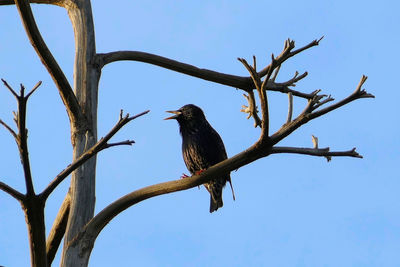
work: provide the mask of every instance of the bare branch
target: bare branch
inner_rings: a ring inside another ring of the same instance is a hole
[[[319,44],[320,40],[315,40],[306,46],[294,51],[291,50],[295,47],[295,42],[289,39],[285,41],[284,48],[278,57],[271,56],[271,63],[262,71],[258,73],[256,70],[256,59],[253,55],[253,67],[250,66],[245,59],[239,58],[238,60],[246,67],[259,94],[261,104],[262,120],[261,122],[262,134],[261,138],[269,136],[269,115],[268,100],[266,91],[270,89],[270,84],[276,84],[275,81],[281,66],[281,64],[291,57],[309,48]],[[296,82],[306,77],[308,73],[306,72],[299,76],[297,70],[294,77],[288,81],[280,84],[284,88],[290,93],[289,98],[294,96],[295,92],[288,89],[288,86],[295,86]],[[311,112],[311,106],[320,99],[316,99],[316,93],[305,95],[302,96],[309,99],[310,105],[306,110],[306,112]],[[287,122],[291,121],[293,103],[289,101],[289,110]],[[251,104],[249,104],[249,109],[245,109],[246,112],[253,112],[251,114],[255,114],[254,109],[251,109]],[[261,82],[261,77],[265,75],[263,82]],[[253,116],[255,119],[257,124],[257,119]],[[327,101],[321,104],[321,105],[327,102]]]
[[[83,113],[75,95],[67,79],[45,43],[38,29],[29,4],[27,0],[16,0],[15,2],[21,17],[24,26],[30,41],[33,47],[36,51],[58,88],[60,94],[64,104],[66,106],[69,118],[73,122],[77,121],[81,122],[85,120]],[[61,1],[55,2],[53,3],[61,3]]]
[[[323,109],[313,112],[311,110],[315,110],[315,106],[319,107],[321,103],[326,103],[333,100],[333,99],[329,97],[322,102],[318,101],[327,95],[317,95],[321,90],[317,90],[312,93],[313,97],[308,103],[306,107],[302,113],[294,120],[288,124],[284,124],[276,133],[271,136],[271,143],[274,145],[290,134],[302,125],[303,125],[309,121],[314,119],[334,110],[355,100],[363,98],[373,98],[374,96],[361,89],[361,87],[365,81],[366,81],[367,77],[363,75],[361,79],[359,84],[354,92],[350,95],[344,99]]]
[[[147,63],[192,76],[206,80],[242,89],[246,91],[251,90],[253,85],[250,77],[245,77],[226,74],[206,69],[199,68],[195,66],[177,61],[164,57],[153,54],[137,51],[119,51],[115,52],[107,53],[97,55],[98,63],[101,69],[105,65],[113,62],[125,60],[136,61]]]
[[[133,140],[127,140],[125,141],[113,143],[107,143],[104,148],[104,149],[109,148],[114,146],[127,145],[131,146],[131,145],[135,143],[135,141]]]
[[[242,107],[241,112],[248,113],[247,119],[249,119],[251,117],[253,117],[255,122],[254,123],[254,127],[258,127],[257,126],[261,127],[261,120],[258,115],[258,112],[253,91],[249,91],[248,94],[249,95],[243,94],[243,95],[247,100],[249,104],[249,106],[242,105]]]
[[[65,233],[66,228],[70,209],[71,199],[68,192],[61,206],[51,229],[48,237],[46,241],[46,246],[47,262],[50,267],[52,262],[53,261],[59,246]]]
[[[22,201],[25,199],[25,195],[21,193],[17,190],[13,188],[2,182],[0,182],[0,190],[1,190],[7,193],[11,196],[15,198],[17,200],[21,202]]]
[[[18,112],[14,114],[14,119],[17,124],[18,130],[18,135],[7,124],[0,120],[0,122],[14,137],[17,143],[19,150],[22,166],[23,166],[25,182],[28,196],[32,196],[35,194],[33,184],[31,173],[28,148],[27,141],[26,116],[27,101],[30,95],[40,86],[41,82],[37,83],[28,95],[25,96],[25,88],[21,83],[19,96],[3,78],[2,80],[4,84],[14,96],[17,100],[18,106]]]
[[[31,96],[42,83],[42,81],[39,81],[34,87],[25,97],[27,99]]]
[[[31,3],[46,4],[51,4],[59,6],[64,6],[64,4],[65,0],[32,0],[28,1]],[[15,3],[15,1],[13,0],[0,0],[0,6],[3,5],[14,5]]]
[[[114,52],[97,54],[97,63],[100,69],[106,65],[113,62],[126,60],[133,61],[137,61],[151,64],[198,78],[241,89],[247,91],[254,89],[254,85],[252,81],[251,77],[246,77],[227,74],[201,68],[164,57],[153,54],[137,51],[118,51]],[[266,89],[270,91],[275,91],[285,93],[292,92],[294,96],[305,98],[309,99],[309,95],[304,93],[289,89],[286,84],[280,84],[273,81],[267,81]],[[282,62],[299,53],[314,46],[318,45],[320,40],[315,40],[307,45],[297,50],[284,54],[286,55],[281,56]],[[265,76],[268,72],[270,66],[268,66],[257,74],[261,77]],[[289,40],[285,42],[293,46],[289,48],[291,49],[294,47],[294,42]]]
[[[261,106],[262,119],[261,122],[262,136],[268,136],[269,126],[268,102],[267,97],[266,91],[265,89],[266,83],[265,81],[269,79],[272,73],[272,72],[276,66],[272,64],[266,77],[264,81],[265,82],[261,82],[261,79],[257,72],[255,68],[250,66],[245,59],[241,58],[237,58],[245,67],[248,71],[249,72],[260,98]],[[273,54],[272,57],[272,61],[275,61],[273,57]],[[257,119],[258,118],[254,117],[256,121],[257,123]],[[255,61],[255,57],[253,57],[254,63]],[[255,62],[253,65],[255,66]]]
[[[81,165],[101,151],[107,148],[112,146],[126,144],[133,141],[128,141],[117,143],[111,144],[107,144],[108,141],[125,125],[131,121],[143,115],[147,114],[150,111],[148,110],[131,117],[130,118],[128,113],[125,117],[122,117],[122,113],[120,114],[120,118],[116,125],[114,126],[106,136],[102,138],[93,146],[84,153],[53,179],[43,192],[40,194],[43,199],[47,199],[47,198],[53,191],[64,179]]]
[[[305,72],[299,76],[298,77],[298,73],[296,70],[294,77],[291,79],[283,83],[278,83],[284,86],[296,86],[295,83],[304,78],[308,75],[308,72]]]
[[[312,141],[314,149],[318,149],[318,137],[317,137],[313,135],[312,136]]]
[[[292,121],[293,105],[293,97],[292,93],[289,92],[288,95],[288,114],[286,123],[288,123]]]
[[[305,46],[293,51],[291,51],[295,46],[295,42],[292,40],[288,39],[286,40],[284,45],[284,49],[281,53],[277,58],[277,61],[279,57],[279,61],[281,63],[277,65],[279,65],[286,61],[288,59],[312,47],[319,45],[319,43],[323,38],[322,36],[320,39],[316,40],[316,39],[311,42]],[[261,71],[259,73],[260,77],[262,77],[266,75],[271,67],[271,63]]]
[[[185,179],[180,179],[149,186],[130,193],[124,196],[112,203],[101,211],[86,225],[84,230],[80,233],[85,236],[79,236],[89,243],[88,247],[92,247],[90,245],[101,231],[113,218],[126,209],[133,205],[150,198],[161,195],[184,190],[198,186],[213,179],[213,178],[239,168],[260,158],[264,157],[269,154],[263,152],[261,147],[253,145],[252,147],[245,151],[244,151],[233,157],[223,161],[209,168],[200,174],[198,175],[194,175]]]
[[[272,77],[271,76],[271,81],[274,82],[275,82],[276,79],[278,74],[279,74],[279,73],[281,66],[280,64],[275,70]]]
[[[329,102],[334,101],[334,98],[331,97],[331,95],[321,95],[320,97],[314,105],[313,104],[312,110],[316,110],[317,109],[321,106]],[[319,101],[325,97],[326,97],[323,101]]]
[[[243,64],[250,74],[250,76],[254,86],[253,86],[258,92],[261,88],[261,83],[259,74],[258,74],[254,68],[249,65],[247,61],[243,58],[238,58],[239,61]],[[253,66],[255,64],[254,62]]]
[[[270,91],[272,91],[284,93],[292,93],[292,95],[306,99],[310,99],[313,97],[313,93],[305,93],[291,89],[289,86],[295,86],[294,84],[288,85],[285,84],[288,82],[280,83],[274,83],[268,82],[267,86],[267,90]],[[298,78],[301,77],[300,75]],[[303,78],[306,76],[302,77]]]
[[[357,99],[364,98],[374,98],[375,96],[366,92],[365,90],[361,90],[361,88],[364,83],[367,79],[367,76],[363,75],[357,87],[353,93],[349,96],[344,99],[321,110],[314,112],[310,115],[310,119],[313,119],[321,116],[344,105],[349,103]]]
[[[17,135],[13,129],[3,121],[0,119],[0,124],[1,124],[11,133],[17,142],[18,137],[17,136]]]
[[[18,95],[8,83],[3,79],[1,79],[6,87],[13,95],[17,100],[19,96]]]
[[[284,153],[300,154],[313,156],[317,156],[326,157],[329,162],[331,157],[336,157],[341,156],[350,157],[363,158],[361,155],[356,152],[356,148],[346,151],[338,151],[330,152],[330,151],[329,147],[325,148],[309,148],[287,147],[274,147],[272,148],[271,149],[271,154]]]

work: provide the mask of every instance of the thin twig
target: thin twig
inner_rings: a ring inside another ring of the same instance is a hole
[[[285,42],[284,49],[280,55],[276,58],[280,57],[281,63],[303,51],[313,47],[319,45],[319,43],[323,38],[322,36],[320,39],[316,40],[316,39],[311,42],[308,44],[296,50],[292,51],[291,50],[295,47],[295,43],[293,40],[287,39]],[[266,75],[271,65],[266,66],[263,70],[259,72],[260,77],[262,77]],[[266,89],[269,90],[269,88]]]
[[[249,95],[243,94],[243,95],[247,100],[249,104],[249,106],[247,106],[243,105],[241,111],[242,112],[247,113],[249,114],[247,118],[248,119],[251,117],[255,118],[254,119],[254,127],[258,127],[257,126],[261,127],[261,120],[258,115],[258,112],[253,91],[249,91],[248,94]]]
[[[277,146],[271,148],[271,154],[284,153],[300,154],[313,156],[328,157],[326,158],[333,157],[344,156],[348,157],[363,158],[360,154],[356,152],[356,148],[350,149],[352,150],[342,151],[336,151],[330,152],[330,151],[329,147],[325,148],[310,148],[288,147],[281,147]]]
[[[317,109],[323,105],[329,102],[334,101],[334,98],[331,97],[331,95],[325,96],[327,95],[323,95],[322,94],[321,99],[319,99],[317,103],[313,105],[312,110],[316,110]],[[322,101],[319,101],[324,97],[325,97],[327,98]]]
[[[260,77],[256,71],[252,68],[244,58],[238,58],[239,61],[243,64],[250,74],[251,79],[257,91],[259,91],[261,88],[261,84]]]
[[[31,96],[42,83],[42,81],[39,81],[33,88],[25,97],[27,99]]]
[[[17,100],[19,96],[18,95],[8,83],[3,79],[1,79],[6,87],[13,95]]]
[[[373,98],[374,96],[361,89],[362,85],[366,81],[367,77],[363,75],[355,91],[350,95],[344,99],[323,109],[316,111],[312,112],[314,105],[318,104],[319,100],[326,95],[317,95],[321,90],[312,91],[313,97],[309,102],[301,114],[295,119],[291,122],[282,126],[278,131],[271,136],[271,142],[273,145],[276,144],[294,131],[298,128],[303,125],[309,121],[328,113],[334,110],[355,100],[363,98]]]
[[[311,114],[310,113],[310,118],[313,119],[321,116],[348,103],[361,98],[375,98],[375,96],[371,94],[366,92],[365,90],[361,90],[362,85],[364,84],[367,79],[367,76],[363,75],[361,78],[359,83],[354,92],[350,95],[344,99],[332,105],[318,111],[316,111]]]
[[[288,114],[286,123],[288,123],[292,121],[293,105],[293,97],[292,93],[289,92],[288,95]]]
[[[272,77],[271,76],[271,81],[274,82],[275,82],[276,79],[281,67],[281,65],[279,65],[275,70]]]
[[[313,135],[312,136],[312,141],[314,149],[318,149],[318,144],[319,146],[318,141],[318,137],[317,137]]]
[[[17,135],[13,129],[3,121],[0,119],[0,124],[2,124],[11,134],[15,139],[17,142]]]
[[[128,140],[119,142],[111,143],[107,143],[104,148],[104,149],[109,148],[114,146],[127,145],[131,146],[136,142],[133,140]]]
[[[298,73],[296,70],[294,77],[287,81],[282,83],[277,83],[283,86],[294,86],[292,87],[296,86],[295,83],[296,83],[300,80],[304,78],[308,75],[308,72],[307,71],[302,74],[299,76],[298,77]]]

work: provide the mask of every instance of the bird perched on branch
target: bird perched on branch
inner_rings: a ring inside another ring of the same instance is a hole
[[[228,158],[227,156],[223,142],[219,135],[211,126],[206,119],[202,110],[198,107],[192,104],[188,104],[175,111],[166,111],[175,115],[165,119],[176,119],[179,125],[182,138],[182,151],[185,164],[192,175],[201,173],[204,170]],[[204,185],[210,194],[210,213],[223,206],[222,191],[227,181],[229,182],[232,190],[233,200],[235,197],[229,172],[228,173],[220,177],[214,179]]]

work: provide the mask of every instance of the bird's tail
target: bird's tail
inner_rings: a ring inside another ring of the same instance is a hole
[[[219,210],[217,209],[223,206],[222,194],[221,196],[220,194],[220,197],[216,199],[213,198],[213,194],[210,194],[210,213],[215,212],[213,211]]]
[[[207,190],[209,191],[210,195],[210,213],[214,212],[215,211],[219,208],[223,206],[222,191],[225,184],[225,180],[223,179],[219,179],[215,180],[210,182],[211,183],[204,184]]]
[[[232,193],[233,200],[235,201],[235,196],[234,189],[232,184],[231,177],[229,177],[228,181],[230,185]]]

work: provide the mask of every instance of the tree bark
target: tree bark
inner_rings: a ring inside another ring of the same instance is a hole
[[[31,265],[35,267],[47,267],[46,244],[45,233],[44,210],[44,202],[39,198],[35,195],[27,197],[22,203],[22,206],[24,211],[28,229],[29,241],[30,245]]]
[[[74,30],[76,50],[74,72],[74,88],[75,94],[86,118],[86,122],[71,123],[71,139],[73,147],[73,160],[75,160],[88,149],[96,143],[97,139],[97,110],[98,84],[100,73],[97,68],[93,65],[95,54],[95,39],[91,5],[90,0],[74,0],[72,4],[66,6]],[[70,190],[71,196],[71,204],[69,217],[66,231],[64,239],[64,246],[62,255],[61,266],[87,266],[88,262],[88,257],[83,257],[82,251],[87,250],[85,242],[79,242],[72,245],[71,241],[76,237],[87,222],[93,217],[95,205],[95,189],[96,157],[93,157],[80,167],[72,174]]]

